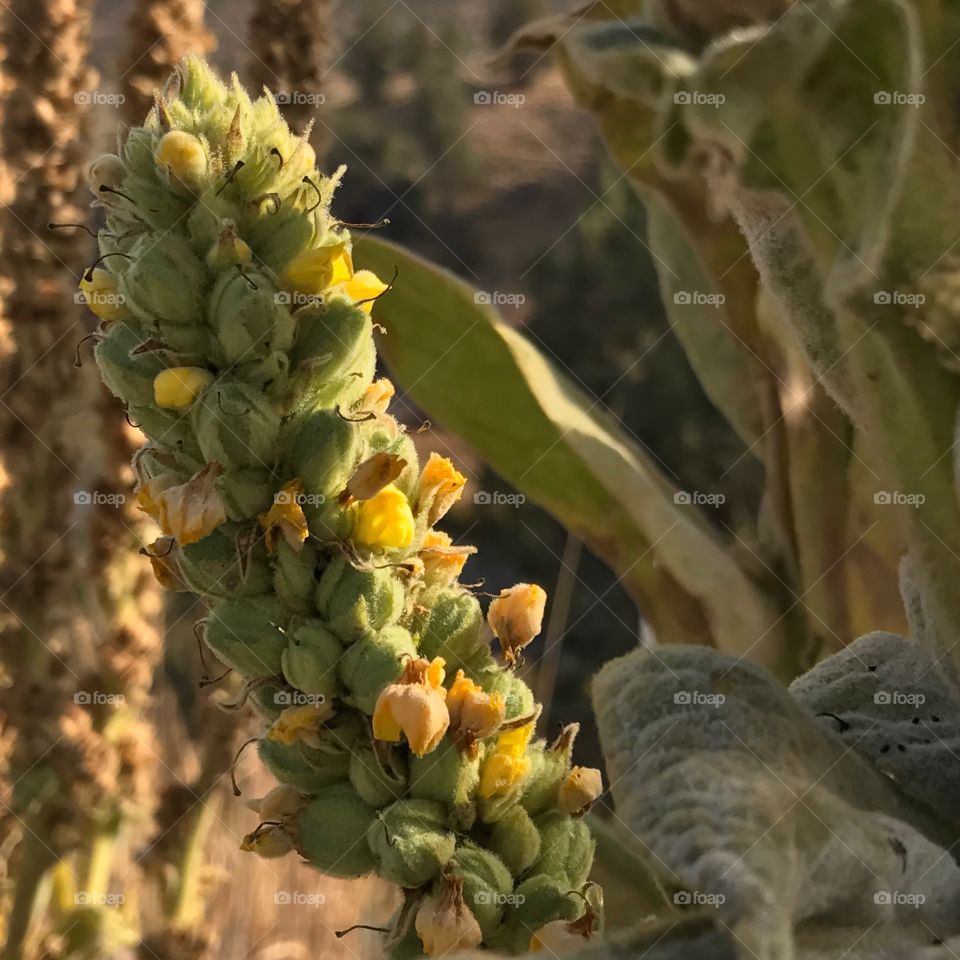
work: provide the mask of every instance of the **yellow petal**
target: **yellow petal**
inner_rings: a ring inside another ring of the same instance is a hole
[[[127,316],[124,297],[119,291],[117,279],[107,270],[98,268],[83,275],[79,284],[85,302],[91,311],[103,320],[110,321],[121,319]]]
[[[354,541],[371,549],[404,549],[412,543],[415,531],[415,521],[408,500],[401,490],[392,484],[385,487],[373,497],[357,505],[353,537]]]
[[[374,300],[387,289],[388,285],[379,279],[372,271],[362,270],[357,272],[348,280],[333,288],[333,292],[345,295],[360,307],[365,313],[370,314],[373,307]]]
[[[268,553],[273,554],[275,550],[277,532],[281,534],[294,551],[299,552],[309,535],[308,524],[301,505],[303,493],[302,482],[297,478],[286,483],[276,495],[270,509],[259,516],[259,522],[265,533],[265,539]]]
[[[204,176],[207,166],[207,156],[202,142],[195,136],[184,131],[174,130],[165,134],[158,143],[154,153],[154,159],[158,167],[165,169],[180,181],[190,186],[197,186]]]
[[[223,500],[216,486],[216,481],[223,471],[223,467],[216,462],[208,464],[185,483],[168,487],[160,493],[157,502],[158,511],[157,520],[164,533],[175,538],[178,544],[183,546],[200,540],[226,521],[226,512]]]
[[[541,630],[547,597],[545,591],[537,585],[521,583],[503,591],[489,606],[487,616],[488,623],[500,643],[507,662],[511,664],[516,662],[517,654],[537,636]]]
[[[189,408],[208,385],[213,381],[214,377],[209,371],[199,367],[185,366],[168,368],[157,375],[153,382],[155,403],[160,407],[181,410]]]
[[[296,256],[288,263],[284,275],[286,285],[289,289],[307,295],[320,295],[334,283],[346,282],[352,275],[352,263],[345,243],[341,241],[312,249]]]
[[[466,479],[453,465],[449,459],[432,452],[421,473],[419,485],[419,493],[418,514],[426,510],[428,525],[432,526],[445,515],[461,496]]]

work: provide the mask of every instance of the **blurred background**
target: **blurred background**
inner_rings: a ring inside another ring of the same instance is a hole
[[[496,292],[503,313],[647,451],[675,487],[723,494],[709,520],[730,534],[753,527],[764,494],[761,464],[707,399],[666,319],[645,237],[644,207],[610,160],[591,120],[575,107],[550,56],[525,54],[512,64],[509,84],[491,86],[489,58],[520,25],[563,8],[546,0],[211,1],[2,0],[2,255],[0,259],[3,536],[0,766],[3,774],[0,892],[25,956],[76,957],[88,941],[155,958],[214,956],[274,960],[319,956],[378,957],[377,934],[362,929],[337,937],[349,925],[383,923],[395,906],[392,893],[377,881],[340,882],[319,878],[297,862],[252,859],[237,848],[258,818],[231,796],[230,765],[250,730],[247,708],[217,709],[234,696],[229,677],[207,690],[193,626],[204,612],[181,595],[162,596],[139,549],[155,536],[133,507],[129,459],[137,443],[135,428],[99,384],[85,338],[96,321],[73,297],[76,279],[95,256],[93,241],[80,227],[48,227],[49,222],[95,225],[83,171],[90,159],[115,148],[118,128],[143,119],[154,87],[185,52],[207,53],[220,70],[277,92],[295,129],[314,121],[312,139],[326,171],[349,167],[333,209],[347,223],[389,222],[379,233],[450,269],[479,290]],[[545,708],[540,730],[550,736],[564,722],[579,720],[578,763],[602,766],[587,690],[594,669],[641,640],[642,620],[615,575],[571,534],[487,468],[470,447],[437,424],[417,435],[423,449],[449,453],[469,477],[468,493],[446,521],[455,539],[478,545],[464,577],[494,592],[519,580],[541,583],[552,597],[544,637],[531,647],[524,670]],[[244,799],[259,796],[271,785],[250,750],[234,768]],[[19,930],[27,897],[58,919],[38,932]],[[427,416],[399,389],[397,414],[415,430]],[[83,863],[87,879],[80,887],[50,867],[66,858]],[[39,876],[22,890],[24,862]],[[607,885],[616,915],[617,882]],[[116,908],[104,922],[101,904]]]

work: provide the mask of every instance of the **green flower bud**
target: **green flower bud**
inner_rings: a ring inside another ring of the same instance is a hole
[[[288,644],[282,655],[282,665],[283,675],[292,686],[305,693],[332,699],[338,694],[339,688],[337,669],[342,653],[342,648],[338,640],[317,620],[308,620],[294,627],[290,633]]]
[[[191,410],[193,425],[204,460],[220,462],[228,469],[246,466],[272,469],[276,454],[276,446],[280,423],[279,415],[270,401],[263,393],[245,383],[218,380],[207,389]]]
[[[294,410],[309,408],[332,407],[338,404],[345,411],[361,397],[373,378],[376,361],[371,319],[365,312],[346,300],[334,300],[326,304],[310,304],[296,313],[298,328],[297,338],[291,354],[293,372],[288,383],[287,409]]]
[[[346,485],[359,457],[361,433],[359,424],[344,419],[332,410],[318,410],[300,419],[298,425],[284,438],[285,458],[295,476],[302,480],[305,493],[319,497],[336,505],[336,498]]]
[[[559,788],[569,770],[573,743],[579,730],[579,724],[571,724],[566,726],[557,741],[548,748],[542,743],[532,744],[528,754],[531,764],[531,769],[520,801],[528,813],[535,816],[556,807]]]
[[[320,562],[319,552],[315,544],[308,541],[302,544],[299,552],[293,549],[282,536],[276,539],[273,563],[273,587],[282,603],[293,611],[301,615],[311,615],[314,611],[314,595],[317,585],[316,572],[319,568]]]
[[[271,471],[261,467],[236,467],[227,470],[218,478],[217,485],[223,498],[228,518],[237,521],[246,520],[268,510],[274,496],[277,484],[276,477]]]
[[[220,274],[208,301],[208,321],[214,332],[225,366],[264,358],[275,351],[288,352],[293,342],[295,322],[270,280],[263,274],[254,270],[244,270],[242,275],[236,268]]]
[[[419,646],[423,657],[442,656],[449,672],[468,665],[478,652],[488,648],[488,640],[484,630],[484,619],[480,604],[474,596],[466,591],[458,588],[441,591],[425,599],[424,605],[429,608],[414,628],[419,634]]]
[[[379,809],[400,799],[406,790],[407,780],[402,753],[390,745],[367,742],[354,748],[351,755],[349,774],[350,781],[361,797],[369,804]]]
[[[314,866],[333,877],[354,878],[370,873],[376,866],[374,855],[365,840],[369,830],[377,825],[376,811],[365,803],[348,783],[341,783],[325,789],[306,805],[295,822],[294,831],[298,851]]]
[[[279,781],[289,784],[306,793],[313,793],[346,780],[349,763],[349,756],[345,751],[338,754],[328,754],[323,757],[325,764],[310,764],[304,759],[302,745],[289,745],[263,738],[258,743],[258,753],[262,761]]]
[[[132,423],[137,425],[150,440],[169,449],[174,449],[197,464],[203,464],[202,455],[195,437],[189,417],[175,411],[160,409],[152,403],[132,404],[128,407],[127,416]]]
[[[153,403],[153,380],[168,365],[160,351],[133,352],[143,345],[147,338],[140,328],[135,325],[121,321],[109,323],[105,334],[96,345],[94,353],[103,381],[111,392],[127,405]]]
[[[455,834],[446,826],[446,809],[442,804],[426,800],[403,799],[383,810],[367,831],[368,844],[379,865],[379,872],[383,877],[404,887],[416,887],[427,883],[439,874],[455,852]]]
[[[399,457],[405,461],[406,465],[401,473],[393,482],[412,503],[416,503],[416,496],[419,478],[419,459],[414,441],[402,428],[389,427],[372,430],[367,439],[367,457],[381,452]]]
[[[551,811],[535,819],[535,823],[541,834],[541,855],[530,869],[533,874],[546,874],[568,884],[568,889],[579,889],[586,881],[591,868],[595,849],[595,842],[584,819],[576,819],[559,811]]]
[[[366,714],[372,716],[380,693],[387,685],[396,681],[403,671],[404,662],[409,658],[417,658],[416,647],[408,631],[398,626],[389,626],[375,634],[370,634],[349,647],[340,662],[340,677],[347,692],[343,698]]]
[[[226,599],[244,597],[259,597],[270,592],[271,574],[268,556],[263,542],[259,541],[249,548],[244,546],[244,528],[237,524],[222,525],[198,541],[181,548],[178,557],[178,569],[183,580],[191,590],[206,599]]]
[[[466,671],[488,694],[498,693],[503,697],[505,705],[505,721],[531,716],[537,707],[532,691],[513,671],[501,668],[486,650],[481,650],[479,662],[483,665],[477,670],[478,659],[476,655],[467,666]]]
[[[445,737],[434,751],[421,757],[410,756],[410,795],[416,798],[429,799],[444,803],[454,811],[454,819],[458,828],[467,830],[471,827],[475,812],[472,802],[479,782],[480,752],[473,758],[457,749],[450,737]]]
[[[458,845],[449,867],[449,872],[463,879],[463,900],[477,919],[486,941],[499,926],[504,913],[507,897],[513,889],[513,879],[506,865],[492,852],[469,841],[464,841]]]
[[[322,574],[316,590],[316,607],[329,627],[344,643],[351,643],[396,622],[403,612],[405,598],[403,588],[392,569],[355,569],[344,555],[339,555],[330,562]]]
[[[514,805],[494,824],[488,847],[505,863],[512,874],[516,877],[525,872],[539,857],[541,850],[541,840],[540,833],[527,812],[520,805]]]
[[[287,638],[284,627],[288,616],[279,603],[273,597],[259,597],[254,599],[238,599],[222,601],[214,607],[206,621],[205,642],[221,661],[247,677],[268,677],[280,674],[283,653],[287,646]]]
[[[422,960],[424,953],[424,947],[412,926],[403,936],[385,948],[385,954],[386,960]]]
[[[244,235],[254,253],[255,260],[278,272],[297,255],[315,246],[316,231],[314,223],[291,204],[284,204],[274,213],[262,216],[246,229]]]
[[[583,905],[576,896],[570,894],[570,887],[551,875],[539,874],[527,878],[514,889],[514,902],[504,915],[502,926],[491,934],[488,945],[493,949],[514,954],[527,954],[531,935],[546,923],[556,919],[574,920],[582,913]]]
[[[176,350],[186,350],[180,342],[175,342],[180,334],[189,340],[190,331],[203,332],[199,326],[204,315],[203,300],[207,277],[206,268],[192,250],[188,240],[179,234],[171,233],[145,235],[130,248],[132,262],[121,275],[120,286],[127,307],[142,320],[146,329],[174,333],[171,337],[160,335],[169,348]],[[206,333],[198,345],[206,342]],[[173,328],[185,328],[179,332]]]

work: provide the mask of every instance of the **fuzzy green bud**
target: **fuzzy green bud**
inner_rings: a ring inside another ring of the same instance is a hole
[[[296,323],[267,277],[259,272],[230,270],[219,276],[208,302],[207,314],[225,365],[247,362],[265,357],[275,351],[287,351],[291,346]]]
[[[514,889],[514,903],[503,917],[503,923],[493,934],[490,940],[490,946],[497,950],[514,954],[526,954],[529,948],[531,935],[546,923],[555,920],[572,920],[577,918],[583,910],[583,904],[578,898],[570,893],[570,886],[550,875],[536,874],[528,877]]]
[[[294,830],[298,851],[315,866],[333,877],[354,878],[370,873],[376,866],[375,858],[365,839],[369,830],[377,826],[376,811],[364,802],[349,783],[341,783],[325,789],[306,805],[297,818]]]
[[[476,918],[487,941],[500,924],[507,903],[507,899],[513,888],[513,879],[508,868],[496,854],[469,841],[464,841],[458,845],[449,866],[449,872],[463,879],[463,899]]]
[[[270,677],[280,674],[283,654],[287,646],[285,625],[288,615],[275,598],[259,597],[254,599],[236,599],[222,601],[212,610],[206,622],[204,638],[208,646],[222,662],[247,677]]]
[[[349,755],[344,751],[324,755],[323,762],[307,763],[302,745],[288,745],[264,738],[258,741],[258,754],[264,764],[278,780],[307,793],[318,791],[346,780],[348,775]]]
[[[404,591],[392,569],[358,569],[353,567],[345,556],[341,555],[334,558],[325,569],[317,586],[315,598],[317,609],[331,630],[345,643],[351,643],[396,622],[404,609]]]
[[[247,597],[259,597],[270,592],[271,570],[263,541],[248,546],[244,544],[243,530],[239,525],[227,523],[222,525],[201,539],[180,549],[177,562],[178,570],[183,580],[190,590],[207,600]]]
[[[447,826],[447,812],[443,804],[425,800],[403,799],[383,810],[367,831],[367,839],[379,865],[382,876],[404,887],[415,887],[423,885],[438,876],[453,854],[455,846],[455,835]]]
[[[280,424],[279,414],[264,393],[245,383],[219,380],[208,388],[190,412],[194,428],[204,460],[222,463],[227,469],[246,466],[271,470],[276,456],[276,447]]]
[[[421,757],[412,756],[410,762],[410,795],[416,798],[429,799],[444,803],[451,809],[454,820],[459,829],[468,829],[472,826],[475,813],[472,802],[478,786],[480,757],[479,752],[473,757],[457,748],[450,737],[445,737],[434,751]]]
[[[339,642],[318,620],[310,620],[299,624],[291,630],[288,644],[282,655],[282,665],[283,675],[292,686],[305,693],[332,699],[339,693],[338,664],[343,652]]]
[[[381,808],[402,798],[407,786],[404,760],[400,751],[390,745],[366,743],[356,746],[351,754],[349,772],[350,781],[361,797],[372,806]]]
[[[530,869],[532,873],[541,873],[566,882],[569,889],[579,889],[585,883],[591,867],[596,844],[585,821],[570,816],[559,811],[551,811],[539,817],[534,821],[541,835],[541,855]]]
[[[389,684],[395,682],[402,674],[405,661],[417,657],[416,647],[409,632],[400,626],[389,626],[375,634],[371,634],[349,646],[340,662],[340,678],[347,692],[343,698],[369,716],[373,715],[380,692]]]
[[[445,659],[447,669],[452,671],[458,668],[467,666],[479,652],[488,649],[488,640],[483,631],[484,619],[480,604],[473,595],[462,589],[442,590],[429,598],[429,611],[424,614],[415,630],[419,633],[419,644],[422,655],[429,658],[440,655]]]
[[[541,851],[541,835],[528,813],[520,805],[514,805],[495,823],[491,832],[489,845],[491,850],[498,855],[515,877],[521,876],[537,859]]]

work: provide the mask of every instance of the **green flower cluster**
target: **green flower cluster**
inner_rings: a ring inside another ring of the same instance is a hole
[[[244,848],[269,857],[295,850],[323,872],[343,878],[376,872],[407,891],[387,944],[396,957],[481,945],[515,952],[593,933],[598,924],[599,892],[587,883],[594,845],[582,815],[602,791],[598,771],[569,766],[574,727],[551,746],[532,738],[539,706],[514,670],[521,649],[540,632],[546,594],[527,583],[503,591],[484,615],[476,597],[457,581],[472,548],[457,546],[434,526],[459,496],[465,480],[446,459],[433,454],[421,470],[413,441],[386,409],[394,388],[376,375],[371,310],[387,286],[369,271],[354,271],[350,233],[328,211],[338,178],[321,177],[306,137],[291,133],[269,94],[253,102],[235,81],[225,86],[200,59],[187,59],[158,98],[145,124],[128,131],[116,155],[101,157],[90,168],[91,187],[107,216],[99,237],[102,256],[80,283],[88,304],[101,319],[96,358],[105,381],[149,440],[135,457],[139,505],[157,521],[164,535],[149,550],[154,570],[166,588],[195,592],[210,604],[203,639],[221,661],[243,675],[249,699],[267,723],[258,751],[281,785],[253,804],[262,822],[244,839]],[[492,636],[500,640],[500,660],[490,650]]]

